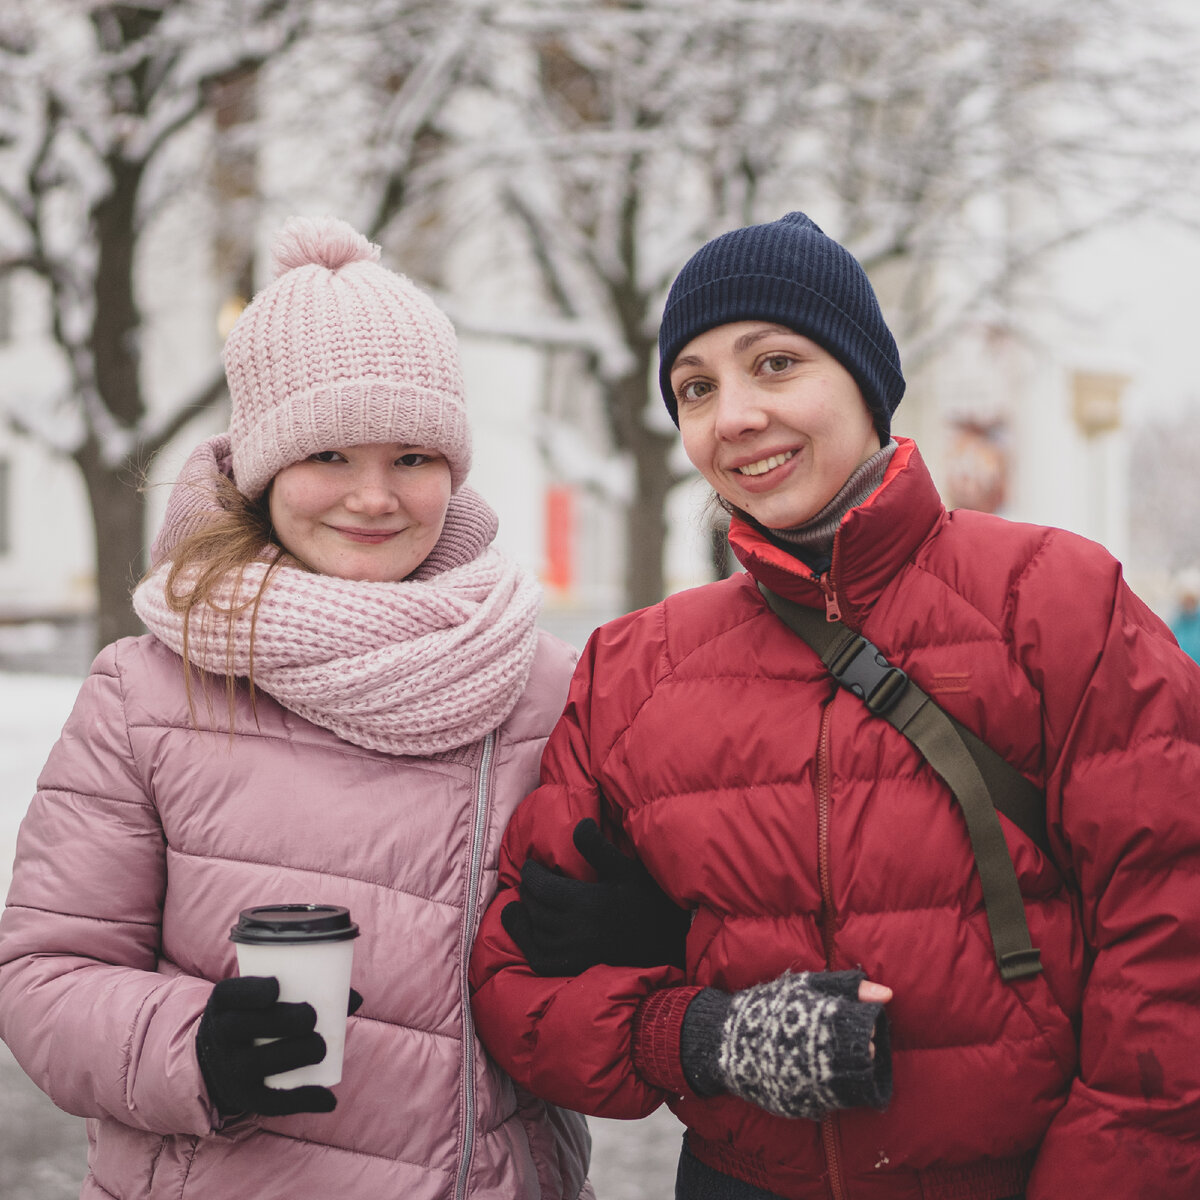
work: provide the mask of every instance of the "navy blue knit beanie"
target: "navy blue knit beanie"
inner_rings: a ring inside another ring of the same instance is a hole
[[[672,285],[664,310],[659,338],[661,392],[673,421],[678,425],[677,408],[669,377],[672,363],[686,344],[712,327],[744,320],[762,320],[781,324],[812,339],[837,358],[857,382],[882,438],[890,433],[891,418],[905,390],[898,351],[869,280],[857,260],[802,213],[793,211],[775,222],[733,230],[707,243],[687,262]]]

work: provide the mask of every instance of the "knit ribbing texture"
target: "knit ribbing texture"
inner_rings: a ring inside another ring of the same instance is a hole
[[[676,986],[653,991],[637,1006],[631,1028],[631,1054],[639,1074],[649,1083],[679,1095],[689,1086],[680,1053],[680,1028],[690,1005],[704,989],[697,986]]]

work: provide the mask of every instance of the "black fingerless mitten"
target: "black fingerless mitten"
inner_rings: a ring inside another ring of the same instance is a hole
[[[263,1082],[266,1077],[322,1061],[326,1050],[323,1038],[314,1032],[316,1016],[311,1004],[278,1002],[279,987],[276,978],[251,976],[222,980],[214,986],[199,1025],[196,1040],[197,1057],[210,1100],[223,1117],[248,1112],[266,1116],[281,1116],[304,1112],[331,1112],[337,1104],[331,1089],[310,1084],[291,1089],[272,1089]],[[256,1038],[278,1039],[258,1046]]]
[[[528,859],[521,870],[521,899],[506,906],[501,913],[502,923],[538,975],[573,976],[595,965],[629,966],[684,965],[691,912],[675,905],[640,862],[621,853],[601,832],[595,821],[588,818],[578,824],[573,835],[576,847],[599,877],[593,882],[569,878]]]

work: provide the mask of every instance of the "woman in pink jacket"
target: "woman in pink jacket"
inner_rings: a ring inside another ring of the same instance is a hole
[[[11,889],[0,927],[0,1033],[30,1076],[65,1110],[90,1119],[86,1198],[430,1200],[491,1197],[570,1200],[589,1194],[584,1120],[531,1097],[488,1060],[475,1036],[467,996],[467,953],[495,883],[500,835],[516,803],[534,786],[542,744],[561,707],[574,654],[534,627],[540,601],[535,581],[492,548],[496,516],[465,486],[471,447],[452,325],[417,287],[378,265],[378,250],[341,221],[294,219],[275,243],[277,277],[242,314],[224,348],[233,408],[229,433],[200,445],[173,491],[151,570],[133,599],[152,636],[119,641],[100,653],[44,770],[20,835]],[[336,1087],[268,1088],[265,1076],[321,1060],[326,1051],[309,1004],[280,1003],[274,977],[238,977],[229,929],[248,906],[315,902],[347,907],[358,926],[343,1079]]]

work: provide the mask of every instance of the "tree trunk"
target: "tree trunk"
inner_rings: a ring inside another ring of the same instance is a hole
[[[648,426],[646,419],[648,382],[658,342],[638,332],[643,324],[644,300],[628,289],[616,289],[615,306],[622,315],[626,342],[632,352],[634,365],[629,372],[607,386],[604,402],[613,442],[618,451],[631,457],[634,473],[634,493],[625,511],[624,611],[631,611],[658,603],[666,595],[665,558],[667,535],[667,499],[677,481],[670,468],[670,455],[679,435],[673,429],[666,433]]]
[[[674,484],[669,462],[675,436],[642,428],[638,444],[633,449],[636,494],[626,510],[626,529],[625,605],[627,612],[658,603],[666,595],[665,558],[667,535],[667,500]]]
[[[132,464],[118,470],[106,467],[93,452],[75,456],[87,489],[94,533],[97,598],[96,650],[121,637],[146,632],[131,608],[131,591],[144,570],[144,499],[137,486],[138,473]]]
[[[95,385],[105,407],[120,425],[131,426],[143,418],[145,411],[141,378],[141,346],[142,320],[135,293],[134,272],[138,193],[143,171],[141,164],[127,164],[114,157],[110,162],[111,191],[93,209],[97,263],[94,285],[95,310],[89,344],[94,366]]]

